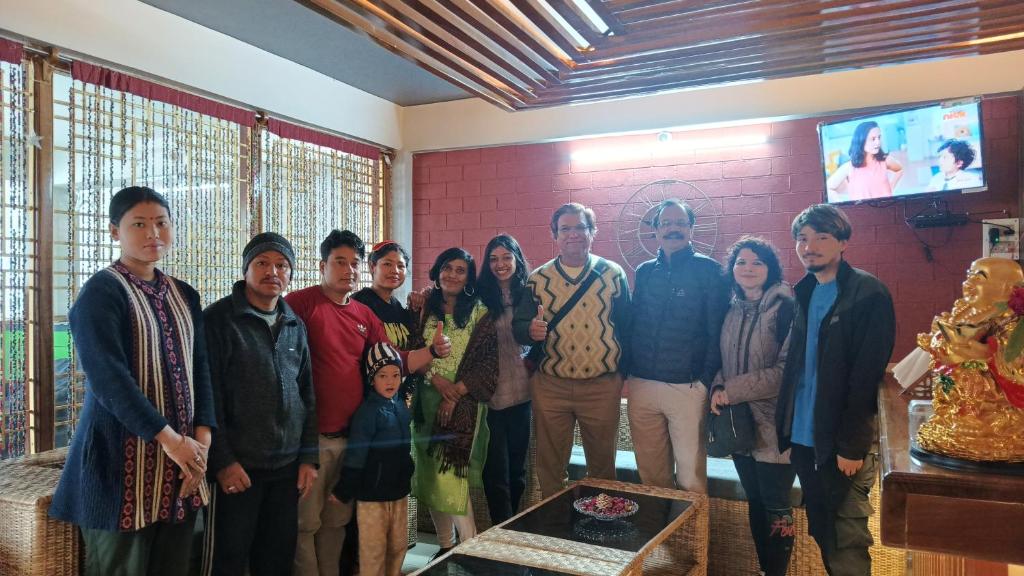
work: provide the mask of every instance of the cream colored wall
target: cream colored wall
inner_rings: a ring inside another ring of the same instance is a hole
[[[0,29],[23,38],[55,46],[93,61],[106,61],[162,79],[166,79],[288,118],[391,148],[401,148],[401,107],[233,38],[135,0],[0,0]]]

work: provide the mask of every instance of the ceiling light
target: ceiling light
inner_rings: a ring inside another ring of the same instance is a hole
[[[613,146],[589,148],[574,151],[570,157],[573,162],[584,164],[609,163],[640,160],[646,158],[666,158],[680,155],[686,152],[699,149],[726,148],[763,144],[768,141],[768,135],[761,133],[746,134],[713,138],[695,138],[674,140],[669,132],[661,132],[656,135],[657,141],[647,146]]]

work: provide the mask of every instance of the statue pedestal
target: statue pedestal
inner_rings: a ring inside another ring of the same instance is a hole
[[[888,373],[879,395],[879,419],[881,474],[881,535],[883,544],[887,546],[947,554],[1013,564],[1024,564],[1024,477],[985,472],[947,469],[922,462],[911,456],[908,429],[908,399],[900,396],[900,387]]]

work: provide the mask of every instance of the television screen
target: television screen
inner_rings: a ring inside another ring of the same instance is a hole
[[[881,113],[851,120],[818,124],[826,184],[826,201],[830,203],[849,203],[886,198],[897,198],[925,194],[978,189],[986,186],[983,161],[980,104],[978,100],[960,101]]]

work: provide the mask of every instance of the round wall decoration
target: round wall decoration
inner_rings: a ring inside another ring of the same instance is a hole
[[[653,216],[659,204],[666,199],[678,199],[686,202],[696,212],[696,220],[692,232],[691,243],[696,251],[710,256],[717,245],[719,213],[715,205],[699,187],[686,181],[668,179],[656,181],[643,185],[622,205],[616,224],[616,240],[624,263],[634,270],[643,262],[657,257],[658,243],[653,226]]]

